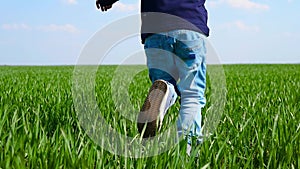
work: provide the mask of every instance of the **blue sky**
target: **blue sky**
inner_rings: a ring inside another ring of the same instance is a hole
[[[79,55],[81,50],[91,36],[102,27],[125,16],[139,13],[139,0],[124,0],[115,4],[112,10],[105,13],[100,12],[95,9],[95,0],[49,0],[43,1],[33,0],[31,1],[2,1],[0,8],[0,65],[53,65],[76,64]],[[298,45],[300,41],[300,1],[292,0],[209,0],[206,5],[209,13],[209,24],[211,31],[209,39],[217,52],[222,63],[300,63],[300,51]],[[124,45],[123,48],[142,49],[138,36],[128,41],[129,45]],[[104,61],[108,64],[115,63],[116,59],[112,57]]]

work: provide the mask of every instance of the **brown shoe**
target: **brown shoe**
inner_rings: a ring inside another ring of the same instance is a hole
[[[169,108],[175,103],[177,96],[173,85],[163,80],[156,80],[152,85],[150,89],[147,97],[138,116],[138,120],[137,125],[139,133],[143,135],[143,138],[146,138],[155,136],[157,131],[159,131],[162,125],[162,123],[164,116]]]

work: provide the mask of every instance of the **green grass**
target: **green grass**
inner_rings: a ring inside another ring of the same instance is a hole
[[[215,133],[200,146],[196,148],[191,157],[186,157],[183,145],[176,145],[169,150],[157,156],[145,158],[127,158],[110,153],[94,142],[81,127],[75,111],[72,95],[72,78],[74,67],[69,66],[47,67],[14,67],[6,66],[0,67],[0,168],[300,168],[300,65],[225,65],[224,70],[226,75],[227,89],[227,101],[223,115]],[[119,132],[133,137],[137,135],[137,129],[135,123],[121,116],[112,99],[110,83],[114,76],[110,72],[115,70],[117,66],[100,66],[97,73],[95,91],[100,111],[107,121]],[[150,82],[147,75],[147,71],[143,71],[135,76],[129,88],[129,95],[134,108],[139,109],[147,93]],[[172,114],[167,116],[166,123],[174,122],[179,106],[178,102],[170,111]],[[210,97],[210,84],[208,80],[207,99],[208,103],[203,112],[204,118],[207,109],[211,106]],[[199,158],[194,157],[198,152]],[[125,111],[126,106],[122,105]]]

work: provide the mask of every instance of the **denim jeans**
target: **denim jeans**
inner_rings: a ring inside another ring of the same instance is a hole
[[[174,85],[177,93],[180,97],[180,108],[179,117],[177,124],[178,135],[186,137],[189,144],[191,144],[191,138],[196,136],[198,144],[201,140],[201,122],[202,118],[201,114],[201,110],[204,106],[206,102],[204,95],[206,84],[206,64],[205,60],[206,56],[205,37],[200,33],[188,30],[175,30],[173,31],[150,35],[146,40],[144,46],[147,59],[147,66],[149,70],[149,76],[152,82],[159,79],[162,79]]]

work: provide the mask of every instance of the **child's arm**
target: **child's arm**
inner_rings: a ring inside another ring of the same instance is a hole
[[[119,0],[96,0],[96,5],[99,10],[101,8],[102,11],[106,11],[111,8],[113,4],[117,1]]]

